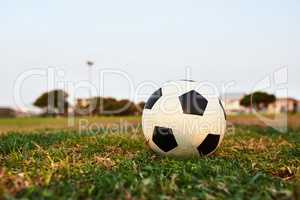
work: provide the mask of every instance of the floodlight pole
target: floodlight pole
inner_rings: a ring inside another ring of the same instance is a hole
[[[86,62],[88,69],[88,80],[91,85],[92,83],[92,68],[94,64],[94,62],[92,61],[88,61]],[[92,91],[90,94],[90,101],[92,98]],[[92,116],[92,112],[90,111],[89,115]]]
[[[88,69],[88,80],[91,84],[92,82],[92,68],[94,64],[95,63],[91,61],[87,61],[87,64],[86,62]]]

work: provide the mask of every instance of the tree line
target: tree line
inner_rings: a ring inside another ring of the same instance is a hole
[[[141,115],[145,104],[145,102],[135,103],[127,99],[118,100],[114,98],[108,97],[94,97],[86,99],[80,99],[76,102],[75,106],[71,106],[71,105],[68,101],[69,94],[62,90],[52,90],[44,93],[36,99],[33,105],[42,109],[43,110],[42,115],[47,116],[59,116],[57,115],[67,116],[70,110],[76,115],[83,116],[91,115],[96,116],[96,115],[115,116],[137,115]],[[258,91],[253,93],[245,95],[240,101],[240,105],[250,109],[261,110],[267,108],[268,105],[276,101],[275,95],[264,92]]]
[[[45,116],[66,116],[70,113],[68,112],[72,112],[76,115],[81,116],[86,116],[90,115],[95,116],[99,115],[112,116],[140,115],[141,115],[143,109],[145,104],[144,102],[135,103],[127,99],[118,100],[114,98],[108,97],[94,97],[86,99],[78,99],[73,107],[68,101],[68,97],[69,97],[68,93],[62,90],[51,90],[53,91],[46,92],[39,96],[35,101],[33,105],[43,110],[42,115]]]

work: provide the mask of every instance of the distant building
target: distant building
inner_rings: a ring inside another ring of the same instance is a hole
[[[78,98],[75,106],[78,107],[83,108],[87,107],[90,103],[90,99],[86,99],[80,98],[79,99]]]
[[[223,101],[225,105],[225,110],[227,114],[237,114],[247,112],[247,109],[244,107],[240,105],[240,100],[243,98],[244,94],[242,93],[228,93],[223,96]]]
[[[289,112],[293,113],[299,111],[299,101],[295,100],[297,99],[289,98],[277,98],[275,102],[271,104],[269,104],[268,109],[267,108],[268,113],[280,113]]]
[[[0,107],[0,118],[12,118],[17,117],[17,114],[15,110],[11,108],[7,107]]]
[[[16,111],[15,109],[16,117],[29,117],[34,116],[34,113],[26,112],[19,109],[17,109]]]
[[[288,113],[300,112],[300,101],[293,98],[277,98],[275,102],[268,105],[268,106],[269,107],[260,109],[260,112],[266,112],[270,114],[279,113],[290,112]],[[226,113],[231,114],[233,114],[248,113],[252,111],[248,108],[244,107],[240,105],[240,100],[243,98],[244,94],[240,93],[228,93],[223,96],[223,103],[224,101]]]
[[[86,99],[81,98],[77,99],[74,107],[72,112],[73,112],[77,115],[89,115],[90,113],[90,112],[89,108],[88,108],[91,102],[91,99]]]

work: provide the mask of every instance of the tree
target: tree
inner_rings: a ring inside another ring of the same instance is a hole
[[[39,96],[33,104],[35,106],[40,108],[44,110],[46,115],[54,115],[52,116],[59,115],[65,115],[67,112],[69,105],[68,100],[67,102],[68,95],[65,91],[61,90],[51,90],[53,91],[46,92]]]
[[[145,102],[143,101],[141,102],[140,102],[136,105],[137,109],[139,115],[141,115],[145,106]]]
[[[257,91],[257,92],[252,93],[244,96],[240,101],[240,105],[244,106],[245,107],[252,108],[250,109],[254,108],[257,110],[261,110],[262,108],[266,108],[269,104],[275,102],[276,98],[275,95],[266,93],[266,92]]]
[[[88,103],[87,107],[82,108],[82,111],[88,111],[86,112],[81,112],[78,109],[78,113],[81,113],[83,115],[89,114],[96,115],[105,115],[112,116],[110,115],[118,116],[123,115],[121,116],[130,115],[135,115],[140,114],[137,105],[129,100],[125,99],[121,100],[118,100],[114,98],[108,97],[107,98],[103,97],[92,97],[94,98],[87,99]]]

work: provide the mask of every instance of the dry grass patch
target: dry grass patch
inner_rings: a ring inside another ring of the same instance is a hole
[[[6,171],[5,168],[0,168],[0,199],[4,198],[5,193],[8,193],[14,195],[23,190],[27,188],[33,184],[31,180],[24,175],[24,173],[14,174],[11,173]]]
[[[105,168],[106,169],[111,170],[115,165],[116,167],[116,162],[114,161],[110,158],[109,157],[105,157],[95,156],[95,164],[96,164],[100,165],[99,164]]]
[[[264,136],[259,137],[261,138],[249,138],[246,140],[238,140],[235,138],[228,139],[224,139],[222,146],[223,146],[223,151],[221,151],[221,155],[223,153],[235,151],[251,151],[256,153],[260,153],[273,150],[281,151],[280,150],[281,147],[286,147],[293,148],[295,145],[289,142],[281,137],[279,137],[276,139],[272,139],[268,137]]]

